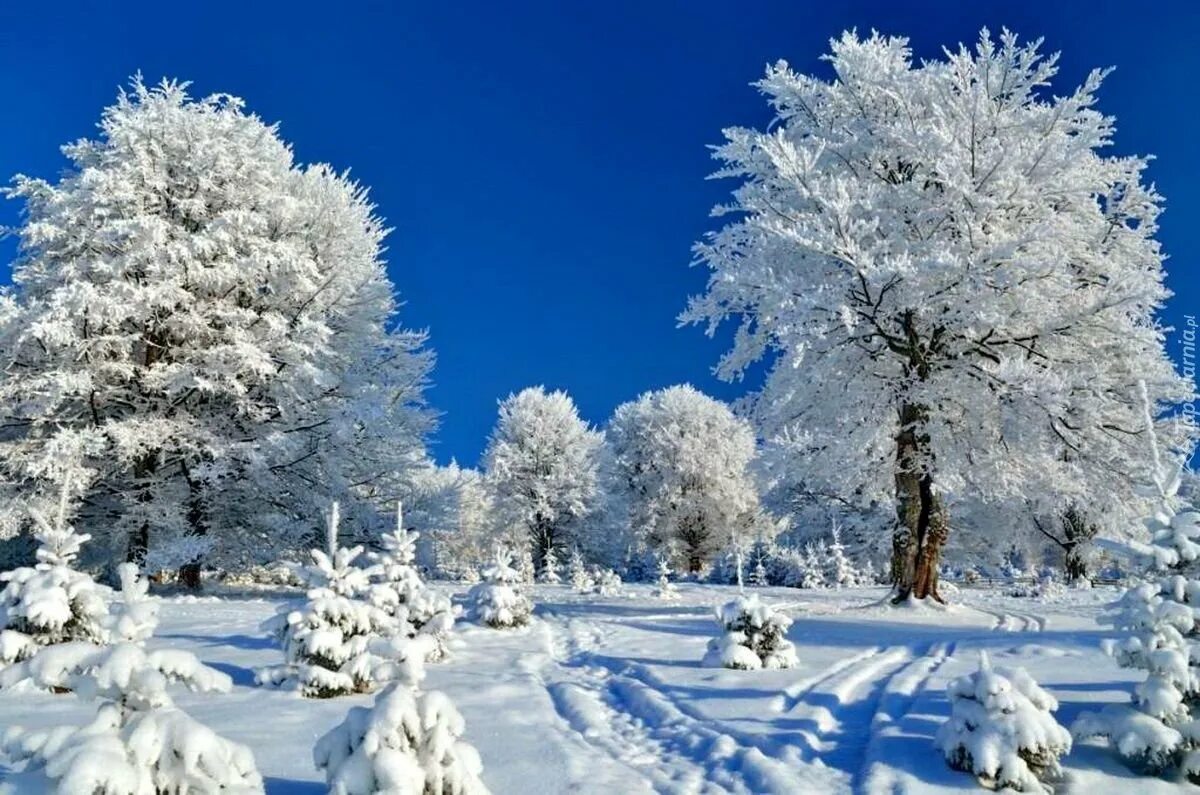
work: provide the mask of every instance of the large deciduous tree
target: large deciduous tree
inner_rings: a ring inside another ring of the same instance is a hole
[[[373,483],[422,458],[423,437],[432,424],[421,395],[432,360],[421,335],[394,328],[397,303],[380,254],[385,229],[361,187],[325,166],[299,167],[275,128],[243,110],[242,101],[222,94],[192,101],[180,82],[148,87],[138,79],[103,113],[98,137],[65,146],[71,168],[55,183],[18,176],[10,193],[26,203],[12,295],[0,309],[0,399],[4,417],[0,448],[0,481],[11,485],[5,529],[12,533],[28,505],[44,505],[57,490],[61,452],[69,446],[91,477],[77,524],[133,559],[189,536],[208,535],[214,548],[230,557],[253,557],[303,542],[304,518],[347,491],[371,497]],[[193,559],[183,573],[194,582],[199,572]]]
[[[699,571],[719,549],[734,543],[748,546],[758,533],[766,529],[750,467],[756,453],[755,436],[750,423],[735,416],[727,405],[685,385],[649,392],[617,408],[607,430],[616,469],[615,483],[626,492],[630,525],[646,535],[646,540],[656,549],[674,552],[689,572]]]
[[[831,45],[832,80],[799,74],[780,61],[757,84],[776,114],[768,130],[729,129],[715,156],[725,164],[718,176],[743,179],[732,204],[715,212],[734,219],[696,247],[698,260],[713,270],[706,295],[692,299],[683,319],[715,326],[730,316],[742,318],[735,341],[719,368],[729,378],[767,356],[774,364],[751,409],[764,437],[785,438],[804,477],[865,501],[891,497],[897,513],[893,552],[897,598],[937,596],[937,563],[950,527],[949,504],[957,494],[990,501],[1023,497],[1038,511],[1062,514],[1086,504],[1092,516],[1129,521],[1150,432],[1140,418],[1137,378],[1144,378],[1158,411],[1192,392],[1169,362],[1154,314],[1167,295],[1156,234],[1160,197],[1142,181],[1146,159],[1102,155],[1113,135],[1113,120],[1094,108],[1104,72],[1094,70],[1079,87],[1059,97],[1049,92],[1057,61],[1006,32],[996,41],[984,30],[976,47],[947,51],[944,60],[914,62],[906,39],[848,33]],[[1159,428],[1171,445],[1186,446],[1192,429],[1175,423]]]
[[[600,468],[603,437],[580,418],[573,400],[563,391],[546,392],[543,387],[533,387],[510,396],[500,404],[498,421],[484,455],[485,482],[491,495],[498,531],[515,542],[531,544],[535,566],[541,571],[546,554],[550,549],[565,550],[581,527],[581,521],[598,507],[601,496]]]

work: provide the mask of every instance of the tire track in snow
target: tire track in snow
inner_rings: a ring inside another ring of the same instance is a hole
[[[859,792],[893,792],[895,785],[882,748],[891,736],[900,731],[899,725],[911,711],[921,693],[936,673],[957,651],[957,643],[932,643],[921,656],[899,670],[884,683],[869,730],[869,736],[862,751],[862,764],[854,779],[854,791]],[[874,768],[880,764],[879,772]]]
[[[806,678],[786,688],[772,705],[778,712],[789,712],[800,703],[805,695],[821,684],[848,669],[878,655],[883,650],[879,647],[874,647],[839,661],[817,675]]]

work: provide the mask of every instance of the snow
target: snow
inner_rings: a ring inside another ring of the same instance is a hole
[[[1109,631],[1095,619],[1116,594],[1113,589],[1069,590],[1062,599],[1039,601],[1007,597],[981,588],[962,587],[963,604],[940,610],[885,608],[882,587],[805,591],[783,588],[755,588],[754,593],[793,619],[787,638],[796,646],[798,665],[790,670],[741,671],[701,667],[700,661],[713,631],[712,607],[738,595],[729,587],[681,582],[676,602],[655,598],[650,584],[627,584],[621,597],[582,595],[565,586],[534,586],[535,615],[527,626],[501,632],[468,624],[455,625],[446,662],[427,666],[426,689],[444,692],[465,720],[462,738],[481,754],[483,784],[494,793],[838,793],[946,793],[979,791],[972,776],[948,769],[933,743],[937,729],[951,714],[945,691],[951,681],[977,670],[980,650],[987,651],[998,668],[1024,667],[1060,705],[1054,717],[1067,726],[1081,713],[1126,704],[1141,672],[1122,669],[1099,648]],[[270,794],[313,795],[327,790],[311,758],[316,739],[343,721],[350,707],[372,705],[376,696],[364,694],[318,701],[253,684],[253,669],[278,662],[279,648],[257,628],[281,606],[276,599],[164,599],[159,601],[160,626],[146,649],[190,651],[233,681],[229,694],[171,693],[177,706],[222,737],[250,748]],[[1063,760],[1064,792],[1127,795],[1134,780],[1139,793],[1179,793],[1179,784],[1156,778],[1137,778],[1101,743],[1083,741]],[[0,726],[19,724],[34,729],[88,723],[95,708],[71,696],[23,690],[0,696]],[[463,586],[433,582],[432,587],[461,601]]]

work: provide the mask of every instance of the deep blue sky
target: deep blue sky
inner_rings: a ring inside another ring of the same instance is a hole
[[[848,27],[909,35],[918,56],[936,57],[941,45],[974,40],[980,27],[1008,27],[1064,53],[1058,93],[1066,93],[1092,66],[1117,66],[1101,95],[1101,109],[1118,117],[1117,151],[1158,155],[1151,174],[1168,200],[1162,228],[1175,297],[1164,319],[1175,326],[1200,307],[1194,264],[1199,254],[1200,150],[1197,143],[1198,10],[1161,11],[1167,4],[1016,2],[994,3],[808,2],[402,3],[242,2],[4,3],[0,10],[0,180],[16,172],[51,177],[64,167],[58,145],[93,132],[99,114],[129,75],[139,70],[152,82],[165,75],[191,80],[196,95],[220,91],[244,96],[252,110],[281,126],[302,162],[328,161],[366,183],[391,226],[389,267],[404,301],[403,324],[429,328],[439,359],[429,400],[445,415],[433,449],[438,459],[475,463],[495,418],[496,399],[531,383],[566,388],[591,422],[602,423],[616,405],[646,389],[687,381],[723,398],[735,397],[745,386],[720,384],[709,372],[725,344],[674,322],[688,295],[702,289],[706,273],[689,267],[691,243],[713,226],[706,214],[733,186],[704,180],[713,167],[707,149],[724,126],[765,124],[767,107],[749,85],[769,62],[783,57],[802,70],[821,70],[828,39]],[[7,281],[12,241],[0,245],[0,282]],[[0,204],[0,223],[14,222],[16,206]]]

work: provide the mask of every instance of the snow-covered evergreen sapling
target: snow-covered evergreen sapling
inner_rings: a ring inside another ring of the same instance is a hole
[[[710,642],[702,664],[706,666],[748,670],[792,668],[798,663],[794,645],[786,639],[786,633],[792,622],[790,618],[760,600],[757,594],[739,597],[717,608],[716,618],[722,634]]]
[[[615,596],[621,593],[622,585],[622,581],[619,575],[615,570],[608,568],[599,568],[593,573],[594,591],[597,595],[604,596]]]
[[[420,534],[404,529],[402,506],[397,503],[396,530],[380,537],[383,552],[367,554],[373,565],[369,571],[372,582],[366,592],[367,601],[386,612],[396,620],[396,629],[410,636],[421,634],[429,637],[430,662],[443,659],[446,653],[446,642],[455,620],[454,608],[449,598],[430,589],[422,579],[416,567],[416,544]]]
[[[858,579],[858,575],[842,544],[840,534],[840,528],[835,524],[833,528],[831,541],[825,548],[825,554],[823,564],[825,578],[829,585],[836,588],[856,586]]]
[[[799,588],[812,589],[825,587],[826,583],[824,568],[824,560],[819,551],[810,543],[805,548],[801,568],[801,578]]]
[[[304,696],[324,698],[372,690],[377,683],[378,670],[383,660],[371,650],[372,641],[401,631],[395,618],[364,599],[370,585],[370,571],[353,565],[363,548],[344,549],[337,546],[339,508],[335,501],[327,517],[327,551],[311,550],[313,563],[304,569],[303,575],[309,584],[305,604],[298,610],[285,605],[276,616],[264,623],[263,628],[280,639],[286,659],[283,665],[261,669],[255,674],[259,684],[296,686]]]
[[[982,652],[978,671],[952,681],[947,690],[952,712],[950,718],[939,728],[935,742],[952,768],[975,774],[990,789],[1010,789],[1021,792],[1049,793],[1054,791],[1041,780],[1060,776],[1059,758],[1071,750],[1071,735],[1051,715],[1059,707],[1056,700],[1044,690],[1022,669],[994,671],[986,654]]]
[[[580,593],[591,593],[594,583],[588,569],[578,548],[574,548],[568,566],[568,574],[572,588]]]
[[[1200,722],[1194,713],[1200,701],[1200,581],[1194,572],[1200,555],[1200,515],[1192,506],[1182,505],[1177,496],[1181,472],[1177,468],[1170,483],[1155,479],[1161,501],[1153,516],[1146,520],[1152,543],[1139,549],[1157,570],[1166,569],[1168,574],[1156,582],[1143,583],[1127,590],[1102,620],[1129,634],[1124,639],[1105,642],[1105,649],[1123,667],[1147,670],[1147,679],[1136,686],[1130,705],[1110,705],[1098,713],[1084,713],[1071,728],[1077,737],[1107,736],[1124,759],[1136,769],[1157,774],[1178,768],[1195,782],[1200,783]],[[1162,469],[1152,431],[1153,458],[1161,473]],[[1151,427],[1149,400],[1144,395],[1146,422]]]
[[[41,688],[74,690],[81,698],[102,700],[92,723],[33,731],[11,728],[2,737],[2,752],[21,767],[0,785],[0,794],[13,795],[38,792],[75,793],[119,793],[125,795],[215,792],[243,795],[263,792],[263,784],[249,749],[224,739],[174,706],[167,690],[169,683],[180,683],[197,692],[227,692],[233,684],[226,674],[204,666],[193,654],[172,648],[147,652],[141,644],[152,634],[157,622],[156,605],[146,598],[147,585],[132,563],[119,568],[123,601],[115,606],[105,628],[112,645],[73,641],[42,648],[32,657],[0,671],[0,688],[28,681]]]
[[[0,667],[31,657],[39,647],[72,641],[103,642],[108,611],[102,588],[87,574],[74,569],[73,565],[83,543],[91,538],[86,534],[77,534],[67,520],[70,480],[64,480],[60,492],[58,510],[53,524],[37,511],[30,512],[38,528],[35,537],[39,543],[35,566],[19,568],[0,574],[4,586],[0,593]]]
[[[500,547],[497,551],[494,563],[483,572],[484,580],[470,589],[467,597],[473,619],[494,628],[507,628],[521,626],[528,623],[532,609],[530,601],[520,589],[521,574],[511,566],[511,552]]]
[[[343,722],[319,738],[313,750],[314,764],[325,772],[330,795],[485,795],[487,790],[480,779],[482,765],[478,752],[461,738],[465,722],[450,700],[441,692],[419,692],[418,687],[425,675],[418,655],[411,666],[378,696],[373,707],[353,707]]]
[[[657,562],[657,583],[653,593],[656,598],[667,600],[674,600],[679,598],[678,589],[671,579],[672,572],[667,559],[665,556],[659,556]]]
[[[551,547],[546,550],[543,560],[542,570],[539,573],[539,581],[544,584],[552,585],[556,585],[561,582],[560,565],[557,555],[553,547]]]

